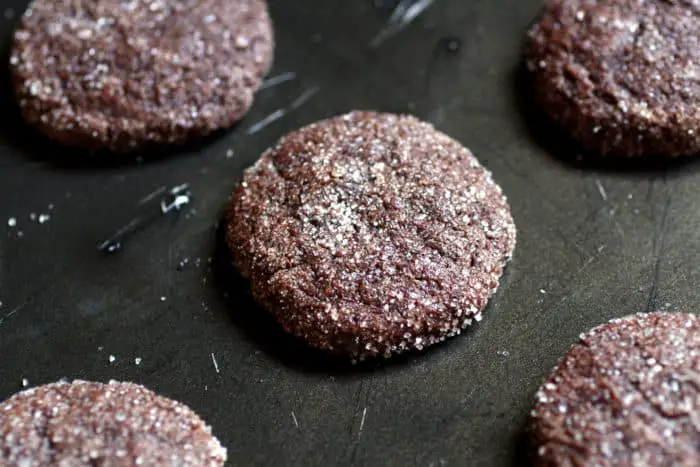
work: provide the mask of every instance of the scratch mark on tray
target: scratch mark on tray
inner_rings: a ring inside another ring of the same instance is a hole
[[[220,372],[220,370],[214,353],[212,351],[211,356],[212,361],[216,372],[218,375]]]
[[[315,86],[305,91],[296,99],[292,103],[289,110],[295,110],[299,108],[311,99],[314,95],[318,93],[321,88],[317,86]]]
[[[247,133],[248,135],[252,135],[262,130],[266,127],[278,120],[282,119],[286,114],[286,109],[278,109],[250,127],[248,128]]]
[[[361,380],[359,384],[358,388],[355,394],[354,409],[350,423],[349,429],[351,437],[353,435],[354,427],[354,423],[357,413],[359,413],[359,408],[361,403],[362,395],[364,389],[365,381]]]
[[[384,41],[397,34],[414,21],[419,16],[431,5],[436,1],[434,0],[402,0],[395,8],[392,13],[384,28],[374,37],[370,43],[371,47],[375,48],[382,44]]]
[[[657,307],[657,303],[659,296],[660,272],[664,254],[664,247],[668,224],[667,221],[672,197],[668,194],[662,211],[658,229],[655,235],[653,245],[655,257],[656,258],[652,274],[652,284],[647,303],[647,312],[651,312]],[[664,174],[663,182],[666,186],[666,177]]]
[[[182,207],[188,205],[191,201],[192,194],[188,184],[182,184],[171,189],[160,199],[159,208],[157,211],[151,207],[142,208],[140,214],[136,216],[124,226],[119,229],[109,238],[98,244],[98,250],[104,253],[116,253],[122,250],[123,244],[130,237],[140,231],[155,223],[158,219],[171,213],[180,211]],[[158,197],[154,196],[151,199]]]
[[[365,407],[363,411],[362,417],[358,433],[358,439],[362,434],[362,432],[364,427],[367,411],[367,407]]]
[[[259,91],[275,87],[286,82],[294,80],[297,76],[295,72],[287,72],[269,78],[264,81],[260,87]]]
[[[585,270],[589,266],[598,260],[602,255],[603,251],[607,248],[607,244],[602,244],[597,248],[597,252],[594,254],[589,256],[581,267],[577,271],[573,276],[576,276]]]
[[[6,320],[10,318],[23,308],[26,304],[26,303],[17,307],[16,307],[12,310],[0,318],[0,325],[2,325]]]
[[[606,191],[600,180],[596,178],[595,181],[596,186],[599,193],[601,197],[604,202],[607,202],[608,198],[607,192]]]
[[[286,108],[281,108],[276,110],[248,128],[246,132],[249,136],[259,132],[271,124],[286,116],[290,112],[299,108],[311,99],[316,94],[320,91],[320,87],[316,86],[305,91],[300,95]]]
[[[152,192],[142,198],[138,203],[138,205],[142,205],[151,201],[157,197],[163,194],[167,190],[167,186],[161,186]]]
[[[296,416],[294,412],[295,411],[291,411],[291,416],[293,420],[293,422],[296,428],[299,429],[299,424]]]
[[[355,395],[355,399],[354,408],[350,419],[349,434],[351,439],[350,454],[350,465],[354,465],[356,462],[360,442],[360,438],[364,428],[368,404],[367,403],[368,397],[371,390],[371,381],[367,384],[365,384],[365,380],[361,380]],[[354,427],[357,426],[357,422],[358,416],[360,419],[358,432],[356,434]]]
[[[603,244],[598,246],[595,253],[590,255],[581,250],[586,258],[583,264],[579,267],[577,271],[569,275],[561,284],[568,284],[573,283],[573,279],[583,272],[587,268],[601,257],[608,245]],[[574,295],[575,291],[567,290],[561,297],[559,303],[565,302]],[[551,281],[547,286],[548,289],[557,285],[557,282]],[[548,312],[552,309],[550,306],[543,311]]]
[[[681,280],[683,280],[687,278],[688,277],[684,274],[680,274],[668,284],[668,288],[672,290],[673,286]]]

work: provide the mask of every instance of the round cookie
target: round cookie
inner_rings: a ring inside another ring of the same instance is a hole
[[[533,76],[537,99],[545,111],[584,147],[601,155],[630,156],[668,156],[695,155],[700,153],[700,36],[697,31],[700,20],[700,3],[696,0],[550,0],[540,20],[530,31],[526,59],[527,66]]]
[[[514,250],[516,234],[510,210],[500,188],[472,154],[458,142],[411,116],[355,112],[313,124],[289,134],[248,169],[231,197],[226,216],[228,242],[241,275],[250,279],[253,295],[286,329],[317,348],[361,358],[379,355],[388,356],[412,349],[419,349],[460,333],[463,328],[482,317],[481,313],[497,287],[504,267]]]
[[[677,313],[649,313],[613,320],[583,335],[559,364],[537,394],[532,417],[536,466],[615,465],[643,466],[700,466],[700,321],[694,315]]]
[[[142,465],[177,466],[223,466],[226,459],[226,451],[212,435],[208,426],[190,409],[182,404],[158,395],[137,384],[113,382],[106,384],[82,381],[49,384],[18,393],[0,404],[0,464],[33,467],[52,465],[88,466],[95,465],[128,466]]]
[[[103,148],[125,153],[146,146],[181,142],[230,126],[244,115],[252,104],[254,95],[271,63],[274,44],[272,28],[265,0],[184,0],[174,1],[106,0],[94,1],[72,0],[33,0],[15,34],[10,61],[15,91],[23,117],[32,125],[52,139],[64,144],[93,150]]]

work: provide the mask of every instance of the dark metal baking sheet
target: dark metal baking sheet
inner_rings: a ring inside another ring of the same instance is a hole
[[[249,115],[237,127],[162,158],[138,164],[89,164],[73,151],[47,144],[23,126],[9,96],[7,72],[2,72],[0,160],[0,399],[21,389],[23,378],[32,386],[65,378],[133,380],[189,404],[206,419],[229,450],[231,465],[455,465],[494,466],[523,464],[522,433],[535,388],[580,332],[612,317],[653,309],[695,311],[700,293],[696,250],[700,240],[699,179],[697,163],[671,167],[585,167],[576,163],[577,149],[554,142],[554,132],[537,130],[539,119],[524,103],[529,92],[517,76],[524,33],[540,7],[538,0],[438,0],[405,29],[376,48],[368,46],[389,17],[371,1],[270,0],[278,44],[273,75],[294,71],[296,80],[262,91]],[[517,253],[481,324],[444,345],[387,363],[351,367],[311,352],[280,333],[251,302],[244,285],[228,272],[214,228],[224,202],[242,170],[282,134],[303,124],[355,108],[412,112],[468,145],[491,170],[508,195],[519,230]],[[141,198],[156,190],[188,182],[196,195],[185,216],[153,225],[129,242],[121,254],[105,258],[94,246],[132,217]],[[317,85],[320,91],[304,105],[251,136],[245,133],[252,125]],[[11,32],[27,2],[6,0],[0,9],[1,43],[5,61]],[[461,37],[461,49],[451,55],[438,46],[442,38]],[[31,213],[51,215],[46,223],[30,220]],[[18,226],[5,225],[14,216]]]

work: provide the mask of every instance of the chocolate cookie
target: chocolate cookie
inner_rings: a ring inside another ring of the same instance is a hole
[[[150,0],[33,0],[15,34],[10,62],[16,94],[22,114],[27,121],[54,140],[69,145],[91,149],[107,148],[119,152],[127,152],[147,146],[181,142],[230,126],[244,115],[252,104],[254,95],[271,63],[273,48],[273,35],[266,2],[262,0]]]
[[[189,408],[179,403],[158,395],[137,384],[112,382],[108,384],[80,381],[71,383],[61,382],[35,388],[19,393],[0,404],[0,464],[33,467],[53,465],[72,466],[108,465],[113,466],[222,466],[226,459],[226,451],[212,435],[208,426]]]
[[[537,97],[543,108],[583,146],[602,155],[633,156],[680,156],[700,153],[700,36],[697,31],[700,20],[700,3],[696,0],[550,0],[541,19],[530,31],[526,62],[534,78]]]
[[[283,327],[316,347],[354,357],[386,356],[434,344],[459,333],[474,320],[480,320],[487,301],[497,288],[503,268],[515,248],[515,226],[503,193],[473,155],[456,141],[413,117],[357,112],[309,125],[284,137],[244,174],[243,180],[232,195],[226,216],[228,242],[241,275],[250,279],[254,297],[279,320]]]
[[[536,465],[543,466],[694,466],[700,465],[700,321],[693,314],[649,313],[613,320],[585,334],[560,363],[537,394],[535,407],[532,414]]]

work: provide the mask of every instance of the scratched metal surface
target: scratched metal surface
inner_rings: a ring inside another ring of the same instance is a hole
[[[186,403],[201,413],[230,451],[230,465],[476,465],[523,465],[522,432],[535,388],[580,332],[612,317],[650,309],[694,310],[700,296],[696,251],[700,238],[700,213],[695,204],[700,188],[697,164],[672,167],[587,167],[562,161],[576,158],[576,149],[558,142],[527,105],[527,92],[517,74],[523,35],[538,9],[538,0],[438,0],[405,29],[374,48],[367,46],[389,17],[369,0],[347,2],[270,0],[278,42],[274,75],[295,71],[297,79],[261,92],[248,117],[235,129],[173,153],[173,157],[143,163],[102,166],[60,163],[76,153],[45,143],[24,128],[10,102],[6,72],[2,73],[0,156],[0,400],[19,390],[25,378],[31,386],[66,378],[132,380]],[[355,108],[412,112],[468,145],[493,172],[510,199],[520,236],[516,255],[481,325],[437,348],[391,362],[353,368],[311,352],[281,334],[250,301],[244,285],[229,273],[214,227],[226,197],[242,171],[276,138],[300,125]],[[156,223],[126,244],[123,253],[105,259],[93,247],[132,217],[140,199],[161,187],[189,182],[196,197],[186,217]],[[321,90],[309,102],[251,136],[247,128],[317,85]],[[12,19],[0,15],[1,47],[5,61],[11,30],[26,2],[15,0],[2,5],[18,14]],[[434,53],[441,38],[458,35],[464,43],[456,54]],[[51,214],[48,223],[31,222],[30,213]],[[17,227],[6,226],[10,217],[17,217]],[[178,264],[188,258],[190,262],[178,272]]]

